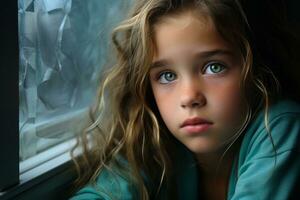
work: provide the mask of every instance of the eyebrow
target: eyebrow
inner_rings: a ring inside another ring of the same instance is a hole
[[[224,56],[222,55],[228,56],[232,56],[236,55],[232,51],[223,49],[216,49],[218,50],[205,51],[199,52],[194,55],[195,58],[207,59],[216,56]],[[158,60],[154,62],[151,64],[150,68],[157,68],[167,66],[169,65],[169,61],[166,59],[161,59],[163,60]]]

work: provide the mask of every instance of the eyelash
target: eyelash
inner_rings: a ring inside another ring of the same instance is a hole
[[[174,81],[175,80],[176,80],[177,75],[173,72],[169,70],[167,70],[160,72],[158,75],[157,80],[162,84],[168,84]],[[220,62],[212,61],[214,62],[210,62],[206,64],[205,65],[203,68],[202,73],[204,74],[208,74],[204,72],[211,66],[215,64],[216,64],[222,67],[221,71],[220,72],[212,73],[209,74],[219,74],[224,72],[228,67],[224,64]],[[167,73],[171,73],[176,76],[175,77],[174,80],[165,82],[160,81],[163,76],[167,74]]]

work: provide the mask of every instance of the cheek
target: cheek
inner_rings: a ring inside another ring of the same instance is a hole
[[[157,106],[161,116],[168,128],[171,128],[169,125],[173,118],[171,117],[174,117],[174,110],[175,112],[174,104],[177,102],[174,102],[176,98],[174,98],[174,94],[167,91],[161,90],[155,87],[152,88],[154,89],[152,89],[156,103]]]
[[[166,95],[165,93],[159,92],[154,92],[154,96],[157,106],[162,117],[164,118],[164,116],[168,114],[168,111],[172,110],[171,108],[171,104],[167,102],[170,102],[171,98],[170,99],[170,95]]]
[[[225,122],[232,123],[236,124],[241,122],[243,118],[245,107],[245,105],[242,100],[242,94],[238,84],[227,84],[220,88],[219,90],[212,94],[213,98],[212,99],[214,107],[214,109],[218,116]]]

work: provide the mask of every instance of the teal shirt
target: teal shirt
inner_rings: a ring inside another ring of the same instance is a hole
[[[228,191],[228,199],[233,200],[242,200],[262,199],[283,200],[290,199],[291,194],[295,188],[300,176],[300,105],[289,101],[281,101],[271,107],[269,114],[269,127],[277,153],[276,162],[276,166],[273,146],[264,125],[264,114],[262,111],[248,129],[243,139],[238,157],[235,161],[231,174]]]
[[[240,150],[234,161],[229,182],[227,199],[230,200],[285,200],[290,199],[290,195],[295,191],[296,186],[300,179],[300,106],[294,102],[285,100],[272,105],[269,110],[269,127],[277,153],[276,162],[273,146],[264,124],[264,112],[259,113],[255,120],[248,126],[241,144]],[[98,178],[96,183],[96,187],[88,185],[76,193],[71,199],[74,200],[94,200],[102,199],[106,200],[111,199],[108,193],[112,194],[115,199],[121,200],[138,199],[138,193],[136,189],[133,185],[120,176],[112,178],[109,172],[103,171]],[[176,195],[178,199],[195,200],[199,198],[198,172],[195,161],[190,153],[186,151],[182,151],[178,156],[178,161],[174,165],[176,172],[175,183],[178,189]],[[160,199],[165,199],[162,192]],[[101,185],[97,183],[101,181]]]

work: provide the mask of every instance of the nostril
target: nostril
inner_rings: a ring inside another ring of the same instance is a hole
[[[190,105],[193,107],[197,107],[200,106],[200,103],[198,102],[194,102]]]
[[[196,99],[198,100],[193,100],[182,104],[183,109],[184,108],[188,107],[192,108],[203,107],[201,106],[205,105],[205,99]]]

